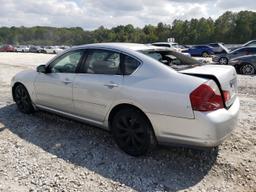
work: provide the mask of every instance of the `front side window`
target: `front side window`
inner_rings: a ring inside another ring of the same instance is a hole
[[[88,53],[85,65],[85,69],[83,69],[83,72],[87,73],[96,74],[109,74],[116,75],[121,74],[120,65],[120,61],[121,61],[120,57],[120,53],[115,52],[106,50],[93,50]]]
[[[83,53],[83,51],[77,51],[69,53],[68,53],[61,57],[56,59],[50,66],[50,72],[53,73],[75,73],[77,67],[82,57]]]

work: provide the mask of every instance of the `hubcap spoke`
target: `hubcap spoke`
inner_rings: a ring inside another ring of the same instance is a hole
[[[138,148],[139,148],[139,145],[136,141],[135,137],[131,137],[131,142],[133,147]]]
[[[246,74],[250,74],[248,75],[254,74],[255,70],[254,70],[253,66],[249,65],[245,65],[243,68],[243,73]]]
[[[144,139],[139,137],[137,133],[136,135],[135,133],[134,138],[139,144],[142,144],[144,141]]]
[[[122,117],[120,120],[120,123],[124,126],[122,127],[129,128],[130,127],[128,119],[126,117]]]

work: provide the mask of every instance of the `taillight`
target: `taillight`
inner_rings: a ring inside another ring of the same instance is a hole
[[[192,107],[193,110],[198,111],[213,111],[219,109],[224,108],[222,96],[218,87],[214,81],[211,80],[201,85],[193,91],[190,95],[190,99]]]
[[[225,102],[229,101],[231,98],[230,92],[228,91],[223,91],[224,99]]]

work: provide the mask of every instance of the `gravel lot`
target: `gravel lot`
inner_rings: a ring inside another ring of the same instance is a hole
[[[0,53],[0,130],[0,191],[10,192],[17,191],[234,191],[245,192],[256,191],[256,77],[239,76],[239,94],[241,101],[241,110],[238,125],[232,135],[218,148],[211,150],[203,151],[178,147],[159,147],[146,157],[134,158],[127,155],[118,149],[109,133],[93,127],[41,111],[31,115],[24,115],[18,111],[12,100],[10,92],[10,81],[13,75],[22,70],[32,68],[50,59],[54,55],[10,53]]]

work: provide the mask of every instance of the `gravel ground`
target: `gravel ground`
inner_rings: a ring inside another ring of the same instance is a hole
[[[118,149],[109,133],[87,125],[44,112],[40,112],[30,115],[25,115],[19,112],[11,99],[10,88],[10,80],[17,72],[29,68],[35,68],[34,66],[43,63],[54,55],[34,54],[0,53],[0,91],[1,95],[0,102],[0,191],[10,192],[17,191],[232,191],[245,192],[256,191],[256,81],[256,76],[239,76],[239,94],[241,101],[241,110],[238,125],[230,138],[217,148],[211,150],[203,151],[178,147],[160,147],[147,156],[138,158],[130,157]]]

